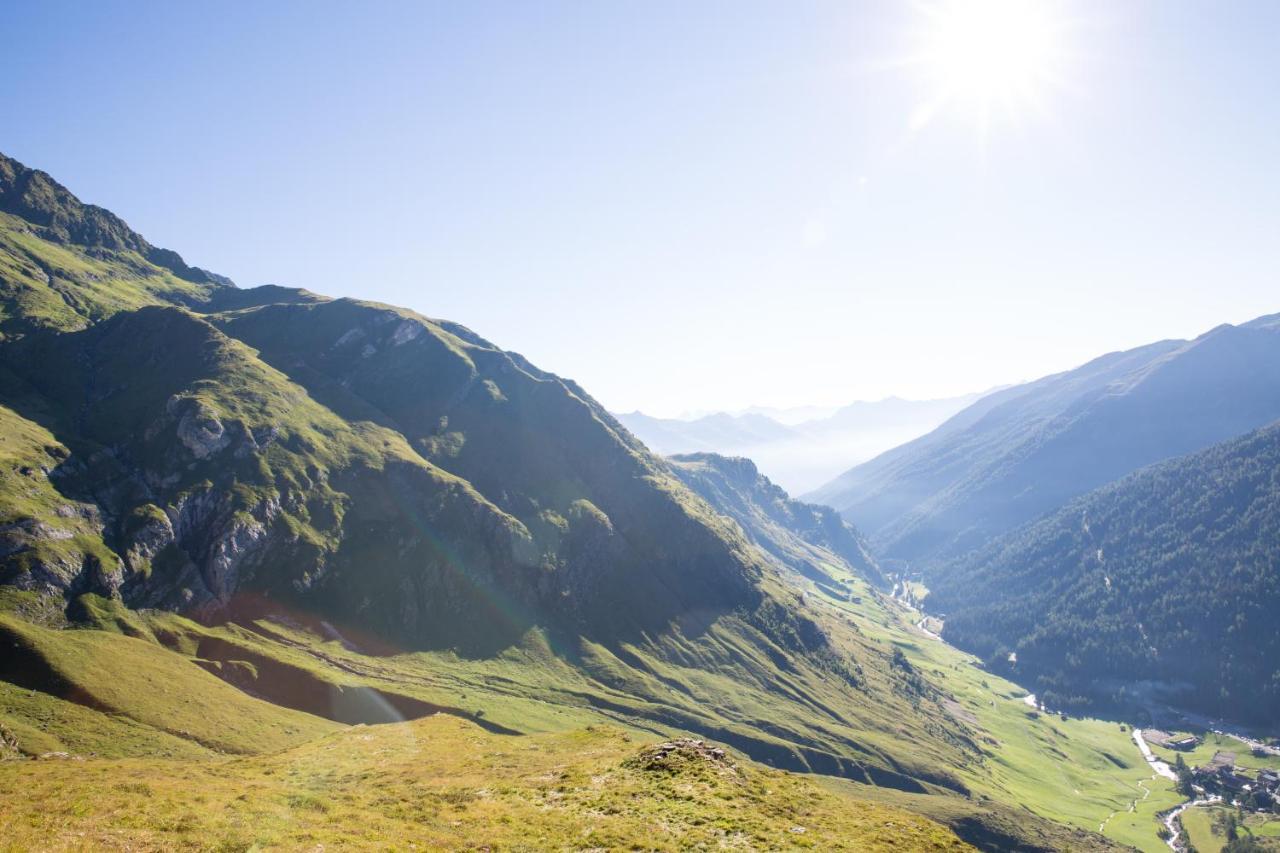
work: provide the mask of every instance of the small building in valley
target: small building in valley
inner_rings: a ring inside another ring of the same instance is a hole
[[[1200,743],[1199,738],[1189,734],[1172,734],[1168,732],[1156,729],[1143,730],[1143,737],[1150,743],[1167,748],[1184,751],[1192,749]]]

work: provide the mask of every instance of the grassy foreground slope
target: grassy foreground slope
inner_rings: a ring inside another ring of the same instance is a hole
[[[87,846],[141,850],[299,848],[388,849],[623,849],[678,850],[706,847],[951,851],[970,849],[948,829],[907,811],[826,792],[811,779],[770,769],[691,745],[665,752],[641,744],[619,729],[604,728],[518,738],[493,735],[468,722],[440,715],[405,723],[351,728],[272,755],[187,763],[132,760],[81,762],[0,762],[0,835],[11,848],[81,849]]]
[[[251,625],[202,626],[168,612],[132,613],[105,602],[82,602],[98,629],[17,629],[56,662],[90,646],[103,667],[62,666],[69,702],[30,688],[0,694],[0,725],[26,754],[50,750],[46,707],[55,702],[82,712],[58,747],[87,761],[5,762],[0,777],[17,795],[0,800],[0,818],[69,845],[79,836],[145,848],[262,843],[296,847],[333,842],[372,845],[427,826],[442,843],[476,838],[475,825],[454,813],[454,802],[475,803],[473,820],[493,822],[500,841],[520,838],[523,827],[534,827],[553,848],[570,825],[607,815],[611,841],[583,847],[623,845],[642,817],[674,808],[666,788],[636,781],[653,778],[597,767],[588,730],[605,725],[633,740],[625,749],[687,733],[696,695],[720,698],[700,715],[731,735],[730,694],[742,710],[759,701],[759,714],[795,716],[795,708],[736,684],[740,674],[654,669],[676,693],[701,692],[671,700],[661,716],[640,693],[584,677],[535,640],[506,657],[479,663],[445,653],[362,654],[351,649],[352,638],[326,640],[300,626],[262,620]],[[902,649],[915,674],[943,681],[963,714],[971,709],[981,732],[1000,737],[972,759],[949,757],[929,728],[917,729],[905,713],[865,723],[889,754],[949,768],[981,793],[969,799],[929,784],[914,792],[823,776],[763,775],[767,780],[795,780],[795,790],[772,783],[741,800],[739,784],[713,793],[673,778],[678,799],[668,848],[723,831],[767,835],[794,812],[790,790],[807,794],[813,814],[788,826],[782,845],[864,848],[932,849],[934,836],[894,817],[870,836],[860,829],[870,803],[901,809],[945,826],[980,848],[996,850],[1103,849],[1101,836],[1065,829],[1037,815],[1092,829],[1131,795],[1133,773],[1105,758],[1130,742],[1115,727],[1031,717],[1012,684],[979,684],[983,676],[951,649],[914,634],[899,607],[848,575],[857,603],[839,602],[841,622]],[[365,690],[405,714],[445,712],[413,723],[339,728],[365,739],[332,740],[333,724],[243,696],[229,705],[238,713],[211,716],[207,724],[183,718],[189,697],[225,703],[211,672],[277,703],[318,694],[308,684],[353,696]],[[227,761],[197,743],[215,732],[225,743],[237,732],[265,745],[255,720],[260,713],[293,722],[304,716],[316,740],[258,760]],[[412,726],[445,725],[444,716],[456,720],[477,758],[465,782],[430,777],[430,768],[453,760],[462,740],[422,734]],[[121,665],[164,671],[168,691],[148,684],[117,693],[114,713],[78,705],[112,688]],[[548,750],[552,767],[536,771],[551,793],[512,786],[509,752],[539,756]],[[402,756],[403,765],[377,751],[329,757],[344,743],[368,744],[370,737]],[[56,788],[70,804],[54,809],[37,806]],[[125,723],[137,731],[110,751],[92,744],[115,741]],[[199,780],[197,798],[183,800],[179,780]],[[836,617],[836,603],[813,597],[814,607]],[[776,748],[796,750],[780,729]],[[530,799],[549,815],[524,813]],[[988,717],[987,695],[1001,699]],[[441,808],[440,827],[428,818]]]
[[[51,630],[0,614],[0,644],[6,651],[0,663],[0,675],[8,684],[63,699],[187,740],[214,750],[241,753],[269,751],[313,738],[335,728],[328,721],[252,698],[187,661],[146,640],[98,630]]]

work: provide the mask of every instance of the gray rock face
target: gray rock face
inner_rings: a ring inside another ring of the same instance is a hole
[[[63,549],[40,548],[41,543],[71,543],[76,533],[33,518],[24,518],[0,527],[0,559],[17,558],[26,568],[20,572],[9,571],[0,576],[0,580],[22,589],[64,594],[92,591],[110,595],[120,588],[124,574],[118,561],[113,558],[106,564],[97,556],[73,546]]]
[[[149,552],[153,555],[170,544],[176,545],[190,562],[189,570],[172,579],[171,595],[179,593],[185,602],[216,608],[227,604],[238,589],[243,575],[258,563],[264,553],[280,537],[273,533],[273,523],[281,511],[281,502],[275,498],[262,501],[247,513],[235,511],[227,494],[223,492],[201,491],[181,496],[175,503],[164,508],[165,518],[149,522],[140,529],[141,538],[135,537],[134,547],[140,555]],[[183,588],[190,589],[189,595],[180,594]]]
[[[59,528],[32,518],[24,518],[14,522],[0,526],[0,559],[24,551],[36,541],[41,539],[55,541],[71,539],[74,535],[71,531]]]
[[[409,342],[423,335],[424,329],[421,324],[408,320],[404,320],[397,327],[391,338],[392,346],[399,346]]]
[[[228,602],[238,586],[241,568],[252,561],[253,557],[261,552],[267,540],[267,527],[255,519],[236,521],[230,528],[217,539],[204,562],[203,575],[207,587],[222,605]]]
[[[176,407],[184,407],[185,411],[180,415],[177,426],[177,437],[197,459],[204,459],[224,449],[230,442],[230,437],[225,427],[217,417],[194,401],[185,400],[178,403]]]
[[[144,562],[152,559],[162,550],[175,541],[175,533],[169,518],[161,512],[152,513],[134,532],[125,553],[126,561],[132,571],[138,571]]]

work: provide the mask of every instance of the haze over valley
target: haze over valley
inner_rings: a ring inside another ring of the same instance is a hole
[[[663,454],[710,452],[751,458],[776,482],[794,494],[802,494],[821,486],[854,465],[926,433],[983,395],[969,394],[960,397],[920,401],[890,397],[874,402],[858,401],[829,412],[816,407],[774,411],[720,412],[685,418],[655,418],[638,411],[616,415],[621,422],[652,449]]]

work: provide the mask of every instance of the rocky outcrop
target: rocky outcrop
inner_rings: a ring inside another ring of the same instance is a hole
[[[686,737],[660,743],[644,748],[636,755],[623,762],[625,767],[652,773],[660,773],[672,775],[705,769],[716,773],[740,777],[742,772],[736,763],[729,756],[724,749],[708,743],[704,740]]]
[[[203,459],[214,454],[223,449],[231,442],[226,429],[216,415],[197,401],[190,398],[172,398],[167,408],[169,414],[178,418],[176,428],[178,438],[196,459]]]

